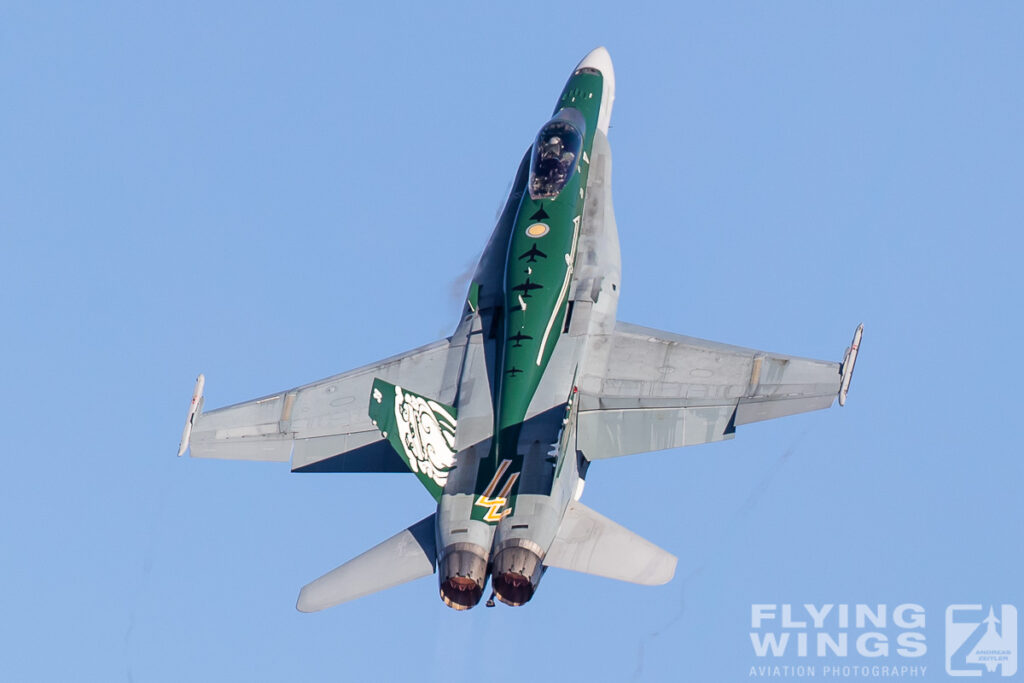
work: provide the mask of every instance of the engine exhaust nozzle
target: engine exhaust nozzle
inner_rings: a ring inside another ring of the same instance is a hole
[[[467,610],[478,604],[482,596],[487,577],[487,553],[485,549],[473,543],[456,543],[447,547],[442,554],[439,564],[440,595],[445,604],[457,610]]]
[[[491,568],[492,588],[499,600],[510,606],[521,606],[533,597],[545,568],[542,562],[542,551],[537,544],[521,537],[503,541],[495,553]]]

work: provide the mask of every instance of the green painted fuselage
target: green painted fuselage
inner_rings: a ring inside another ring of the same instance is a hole
[[[561,191],[554,197],[534,199],[528,191],[523,192],[508,246],[505,269],[503,327],[498,356],[501,360],[494,398],[495,429],[492,450],[493,462],[516,457],[520,428],[566,322],[567,305],[579,238],[593,141],[601,102],[602,75],[581,70],[571,76],[565,86],[554,111],[554,118],[564,109],[577,109],[584,123],[582,148],[575,161],[575,167]]]

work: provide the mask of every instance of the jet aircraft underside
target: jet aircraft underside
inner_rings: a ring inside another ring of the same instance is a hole
[[[645,585],[662,585],[674,576],[676,557],[580,503],[588,467],[596,460],[733,438],[739,426],[845,402],[864,326],[859,326],[842,362],[820,361],[738,347],[616,322],[621,280],[619,244],[611,197],[611,155],[607,134],[615,93],[614,73],[608,52],[600,47],[588,54],[571,73],[552,114],[522,158],[510,193],[475,272],[456,329],[450,337],[370,365],[255,400],[203,413],[204,376],[199,375],[178,453],[199,457],[289,462],[294,472],[413,472],[436,502],[436,512],[302,588],[298,610],[317,611],[437,572],[441,600],[457,610],[478,605],[490,580],[492,596],[513,607],[529,602],[548,567],[567,569]]]

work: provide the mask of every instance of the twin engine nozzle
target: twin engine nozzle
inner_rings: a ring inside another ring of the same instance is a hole
[[[470,609],[478,603],[482,596],[487,577],[487,553],[485,549],[473,543],[455,543],[444,549],[438,564],[438,570],[440,582],[440,595],[445,604],[457,610]]]
[[[456,543],[447,547],[442,554],[438,566],[441,598],[448,606],[458,610],[470,609],[480,602],[489,573],[495,596],[504,603],[511,606],[520,606],[532,599],[545,568],[542,561],[543,552],[540,547],[528,539],[512,538],[501,542],[495,550],[493,559],[488,567],[488,555],[485,549],[473,543]]]
[[[496,596],[503,602],[511,606],[521,606],[530,600],[534,594],[545,569],[542,560],[543,550],[535,543],[525,538],[511,538],[500,543],[495,553],[491,566],[492,588]]]

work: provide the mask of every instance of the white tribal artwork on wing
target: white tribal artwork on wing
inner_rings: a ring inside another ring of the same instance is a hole
[[[396,385],[395,416],[400,439],[413,472],[423,472],[442,488],[447,480],[448,472],[454,464],[456,451],[454,447],[457,422],[441,405],[411,393],[404,392]]]

